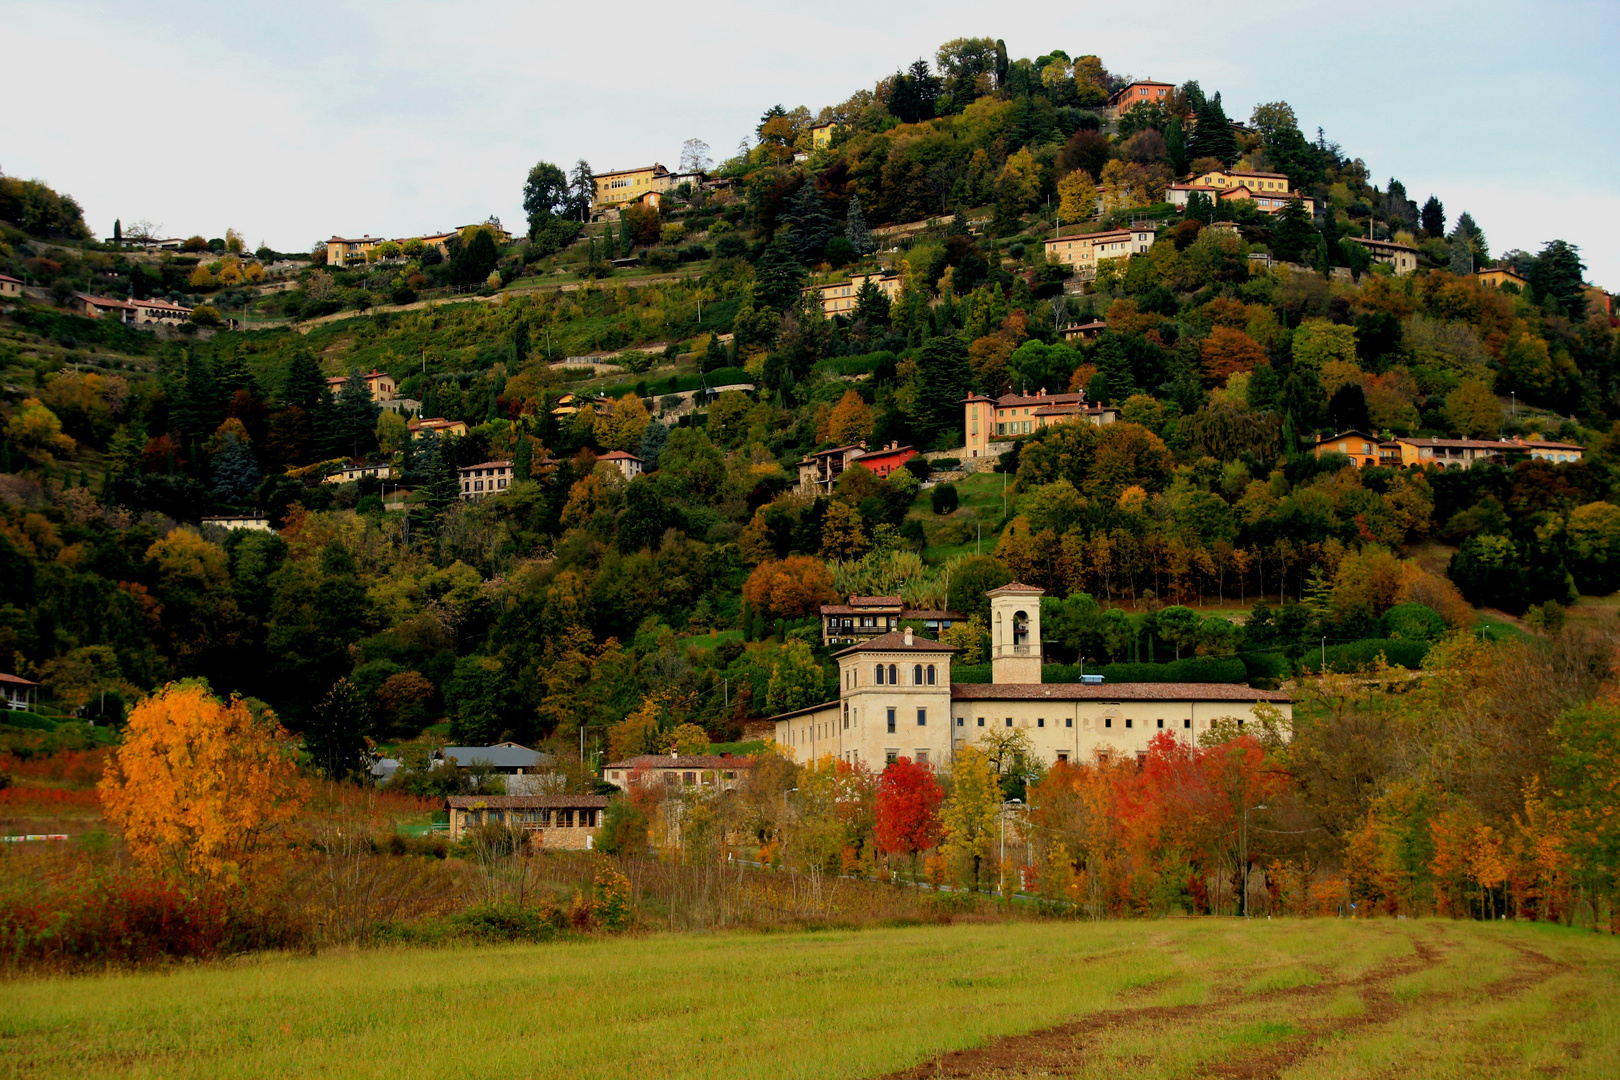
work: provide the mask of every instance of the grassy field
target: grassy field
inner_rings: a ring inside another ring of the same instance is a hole
[[[1192,921],[994,924],[772,935],[658,936],[531,947],[339,953],[312,958],[281,957],[162,973],[9,983],[0,1031],[0,1075],[39,1077],[527,1076],[624,1077],[1096,1076],[1457,1077],[1620,1075],[1620,943],[1581,931],[1470,922]]]

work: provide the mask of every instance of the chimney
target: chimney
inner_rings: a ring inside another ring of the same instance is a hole
[[[904,633],[904,645],[909,648],[913,645],[913,632],[911,628],[907,627]]]

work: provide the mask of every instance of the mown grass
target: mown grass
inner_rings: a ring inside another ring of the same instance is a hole
[[[1620,945],[1584,932],[1444,922],[1190,921],[1169,923],[1023,923],[763,935],[664,935],[503,948],[342,952],[311,958],[279,957],[165,973],[26,980],[8,984],[0,1031],[0,1075],[30,1076],[280,1077],[284,1076],[861,1077],[916,1066],[937,1055],[1074,1020],[1096,1022],[1072,1047],[1054,1035],[1050,1053],[1072,1053],[1066,1076],[1205,1076],[1255,1055],[1271,1055],[1281,1076],[1517,1076],[1552,1069],[1569,1076],[1611,1076],[1620,1071],[1620,998],[1614,993]],[[997,1076],[1051,1076],[1048,1050],[1039,1047],[997,1063]],[[1406,1002],[1389,993],[1400,971],[1408,971]]]

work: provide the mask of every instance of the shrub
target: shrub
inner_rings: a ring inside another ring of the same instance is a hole
[[[1166,663],[1112,663],[1105,666],[1101,672],[1107,682],[1185,683],[1196,682],[1225,683],[1240,683],[1248,681],[1247,670],[1242,660],[1234,656],[1218,657],[1190,657]]]
[[[931,498],[932,511],[937,515],[946,515],[955,511],[959,505],[959,494],[954,484],[948,483],[942,483],[932,489]]]
[[[1364,639],[1327,647],[1326,652],[1326,664],[1339,672],[1361,670],[1372,666],[1381,652],[1387,663],[1415,670],[1421,668],[1431,644],[1428,640],[1396,639]],[[1302,661],[1305,665],[1315,668],[1322,663],[1321,654],[1312,655],[1308,652]]]

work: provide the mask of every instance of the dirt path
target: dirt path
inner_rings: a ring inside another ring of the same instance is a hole
[[[1236,1015],[1242,1007],[1261,1003],[1276,1009],[1275,1016],[1299,1031],[1261,1049],[1245,1049],[1197,1068],[1196,1076],[1238,1080],[1274,1080],[1313,1055],[1325,1043],[1399,1018],[1414,1006],[1397,999],[1391,985],[1395,979],[1438,967],[1445,960],[1446,944],[1413,937],[1413,954],[1381,965],[1354,979],[1325,979],[1315,984],[1248,995],[1232,992],[1218,993],[1212,1002],[1193,1005],[1126,1007],[1104,1011],[1058,1026],[994,1040],[985,1046],[943,1054],[879,1080],[935,1080],[1066,1076],[1097,1062],[1099,1049],[1113,1038],[1149,1028],[1168,1045],[1175,1043],[1178,1030],[1205,1027],[1213,1020],[1230,1019],[1234,1025],[1253,1019]],[[1493,1001],[1519,995],[1567,968],[1526,946],[1514,945],[1522,961],[1509,976],[1487,988]],[[1329,1018],[1297,1015],[1347,990],[1357,994],[1364,1010],[1355,1016]],[[1134,996],[1146,996],[1157,988],[1144,986]],[[1426,1004],[1452,994],[1425,995]]]

